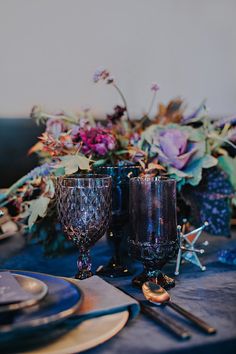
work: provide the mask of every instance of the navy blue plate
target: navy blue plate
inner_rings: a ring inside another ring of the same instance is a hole
[[[12,314],[8,313],[0,318],[0,330],[1,334],[12,334],[17,332],[37,330],[43,327],[56,324],[65,320],[73,315],[79,308],[82,302],[83,295],[79,288],[73,283],[58,277],[45,274],[25,271],[12,271],[12,273],[24,275],[38,279],[44,282],[48,287],[48,292],[45,298],[41,300],[38,304],[13,313]]]

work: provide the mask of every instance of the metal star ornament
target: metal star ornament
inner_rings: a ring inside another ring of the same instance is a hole
[[[182,259],[183,260],[187,261],[199,267],[202,271],[206,271],[206,267],[202,265],[199,259],[198,255],[205,253],[204,249],[199,249],[194,247],[197,241],[201,235],[203,230],[208,226],[208,222],[207,221],[200,227],[189,232],[185,233],[188,227],[188,225],[187,220],[183,220],[183,226],[177,226],[179,241],[179,245],[180,243],[176,264],[175,275],[179,275],[179,272]],[[206,246],[207,247],[208,243],[207,241],[202,244]]]

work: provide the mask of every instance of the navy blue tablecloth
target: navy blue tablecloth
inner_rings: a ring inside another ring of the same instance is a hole
[[[181,273],[176,279],[176,287],[170,291],[173,300],[216,327],[218,331],[216,335],[211,336],[201,333],[184,319],[167,307],[159,309],[169,314],[192,332],[192,338],[188,341],[181,342],[142,314],[135,319],[128,322],[125,328],[108,342],[86,352],[90,354],[119,354],[133,353],[137,354],[168,353],[208,353],[236,353],[236,267],[222,264],[217,259],[217,250],[224,248],[236,248],[236,234],[230,239],[222,237],[215,237],[206,235],[202,240],[207,239],[210,243],[204,255],[200,256],[202,261],[207,268],[205,272],[190,264],[184,264],[181,269]],[[63,276],[73,276],[76,270],[76,263],[77,255],[76,251],[66,255],[51,259],[44,257],[42,249],[39,245],[26,245],[22,235],[16,235],[0,243],[0,268],[28,270]],[[92,249],[93,266],[94,270],[100,265],[106,263],[111,255],[111,251],[104,237]],[[143,299],[141,292],[131,287],[131,277],[116,278],[109,281],[129,292]],[[174,273],[175,263],[165,266],[165,272],[169,275]],[[138,263],[133,263],[133,270],[136,275],[142,268]]]

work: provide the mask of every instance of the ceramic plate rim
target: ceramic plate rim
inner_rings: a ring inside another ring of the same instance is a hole
[[[28,307],[32,306],[36,304],[46,296],[48,292],[48,286],[42,281],[38,279],[28,276],[20,274],[12,273],[12,272],[10,273],[14,276],[26,278],[31,279],[33,279],[40,284],[43,289],[43,291],[41,295],[39,297],[27,300],[21,301],[14,303],[3,305],[0,306],[0,313],[10,312],[19,310]]]
[[[44,327],[51,324],[56,324],[63,321],[71,316],[78,310],[82,303],[84,298],[84,296],[83,292],[80,287],[76,285],[71,281],[68,279],[64,279],[61,277],[56,276],[44,273],[34,272],[22,270],[7,270],[14,273],[15,272],[28,272],[33,274],[37,274],[44,275],[54,278],[57,278],[71,284],[77,291],[80,296],[80,297],[76,304],[68,309],[62,311],[56,314],[55,314],[41,318],[36,318],[27,322],[26,321],[23,325],[19,323],[18,323],[12,326],[10,325],[0,326],[0,329],[2,333],[6,334],[15,332],[13,331],[21,330],[25,330],[29,328],[29,327],[34,329]]]

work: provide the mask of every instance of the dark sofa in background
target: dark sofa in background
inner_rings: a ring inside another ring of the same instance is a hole
[[[29,118],[0,118],[0,188],[8,187],[18,179],[29,171],[38,164],[38,158],[34,155],[28,156],[27,153],[30,147],[37,142],[37,138],[44,130],[44,126],[37,126],[33,120]]]

